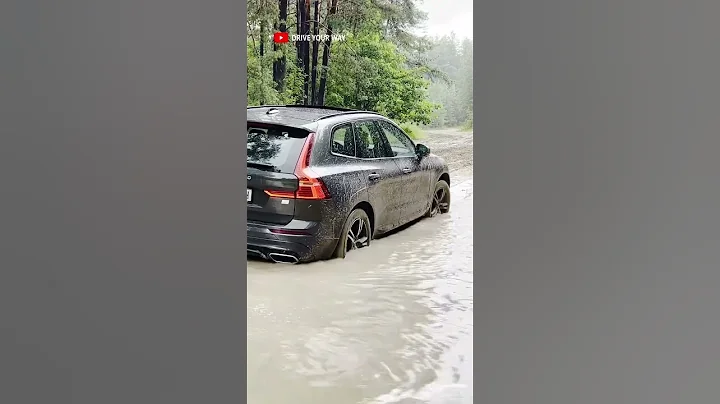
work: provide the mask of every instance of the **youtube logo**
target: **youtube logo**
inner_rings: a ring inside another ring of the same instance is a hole
[[[284,32],[275,32],[273,38],[274,42],[277,43],[287,43],[289,42],[289,38],[288,33]]]

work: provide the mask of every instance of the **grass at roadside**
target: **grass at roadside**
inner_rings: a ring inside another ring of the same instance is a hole
[[[442,137],[446,133],[451,135],[453,133],[468,133],[473,132],[472,126],[468,124],[464,124],[460,126],[434,127],[419,127],[418,129],[420,132],[422,138],[435,137],[439,136]],[[404,126],[401,127],[404,129]]]
[[[423,138],[424,138],[424,134],[422,130],[419,126],[412,124],[400,124],[400,128],[412,139],[415,140],[419,140]]]

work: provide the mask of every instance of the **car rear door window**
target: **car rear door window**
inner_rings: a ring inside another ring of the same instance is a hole
[[[416,155],[413,143],[406,135],[393,125],[386,121],[378,121],[379,126],[381,127],[389,145],[391,150],[390,157],[413,157]]]
[[[307,131],[277,126],[258,125],[248,124],[247,131],[247,165],[266,170],[287,173],[292,173],[297,163],[308,133]]]
[[[355,139],[352,128],[352,124],[349,123],[340,125],[334,128],[332,132],[332,152],[339,155],[352,157],[356,157],[356,150]]]
[[[384,158],[389,156],[391,152],[388,149],[385,139],[376,123],[370,120],[357,122],[354,124],[355,131],[356,151],[357,157],[364,158]]]

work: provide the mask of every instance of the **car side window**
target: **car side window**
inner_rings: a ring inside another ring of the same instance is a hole
[[[349,124],[343,124],[335,127],[332,132],[332,138],[331,149],[333,153],[345,156],[356,157],[356,151],[355,138],[353,134],[352,125],[348,123]]]
[[[383,158],[388,157],[389,150],[388,152],[383,136],[375,122],[369,120],[367,121],[355,122],[355,130],[356,152],[357,157],[364,158]]]
[[[415,150],[412,141],[403,133],[397,128],[391,124],[385,121],[378,121],[379,124],[383,131],[391,149],[390,157],[412,157],[416,156]]]

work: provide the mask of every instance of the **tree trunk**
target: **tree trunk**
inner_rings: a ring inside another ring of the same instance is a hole
[[[281,57],[273,62],[273,78],[278,92],[283,92],[287,68],[287,60],[284,54]],[[288,0],[279,0],[279,32],[287,32],[287,23]],[[274,50],[278,51],[281,45],[275,44],[274,46]]]
[[[298,35],[303,35],[304,19],[304,8],[303,6],[304,0],[296,0],[296,31]],[[303,54],[303,42],[299,39],[295,44],[296,48],[297,60],[298,67],[300,71],[304,71]],[[298,104],[304,104],[305,97],[304,93],[299,97]]]
[[[320,72],[320,80],[317,98],[317,105],[323,106],[325,102],[325,95],[327,79],[327,70],[329,66],[329,60],[331,43],[332,25],[329,18],[337,12],[337,0],[328,0],[329,6],[327,16],[327,24],[326,33],[329,37],[325,44],[322,59],[322,68]]]
[[[320,0],[314,0],[314,7],[313,30],[314,38],[312,46],[312,65],[311,88],[311,104],[316,106],[317,85],[317,70],[319,46],[319,40],[318,38],[320,30],[319,23],[319,16]]]
[[[263,59],[265,54],[264,50],[265,46],[265,39],[266,34],[265,29],[265,22],[261,20],[260,25],[260,41],[259,45],[260,63],[260,72],[261,82],[264,82],[264,61]],[[264,88],[261,91],[260,98],[259,100],[261,104],[265,104],[265,93]]]
[[[265,22],[261,20],[260,27],[260,42],[259,46],[260,58],[261,58],[265,55],[264,51],[265,43],[265,38],[266,34],[265,29]]]
[[[310,100],[309,94],[310,78],[310,42],[306,40],[302,40],[303,48],[303,81],[304,101],[304,105],[308,105]],[[310,32],[311,23],[310,20],[310,0],[303,0],[303,10],[304,17],[303,22],[303,34],[307,36]]]

